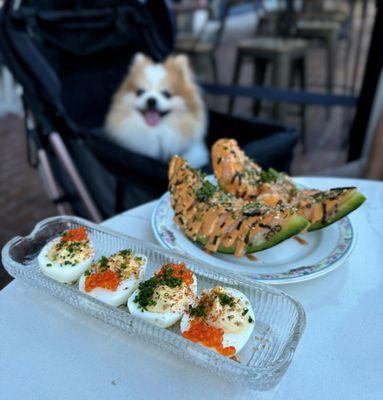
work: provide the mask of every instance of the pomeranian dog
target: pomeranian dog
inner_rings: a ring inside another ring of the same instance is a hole
[[[184,55],[171,56],[163,63],[156,63],[143,54],[137,53],[134,58],[129,71],[113,98],[106,120],[106,132],[113,141],[130,150],[166,162],[175,154],[181,155],[188,160],[193,167],[200,167],[208,162],[208,151],[203,141],[206,134],[206,112],[200,92],[194,81],[193,73],[189,65],[188,58]]]

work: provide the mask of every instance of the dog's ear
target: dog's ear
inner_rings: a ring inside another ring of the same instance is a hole
[[[139,52],[135,54],[133,59],[132,61],[132,65],[140,64],[141,63],[145,61],[151,61],[149,57],[148,57],[143,53]]]
[[[171,57],[173,62],[182,73],[186,79],[192,79],[193,77],[193,73],[191,68],[189,59],[185,54],[180,54],[175,56]]]

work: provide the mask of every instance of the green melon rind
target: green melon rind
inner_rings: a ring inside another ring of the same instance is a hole
[[[256,245],[248,244],[245,249],[246,254],[257,252],[267,249],[274,246],[287,239],[298,234],[308,226],[309,222],[303,217],[297,214],[293,214],[295,215],[290,216],[283,226],[280,232],[274,235],[272,238],[261,244]],[[218,249],[218,252],[228,254],[234,254],[235,246],[225,247],[221,245]],[[203,246],[206,244],[206,238],[200,236],[196,239],[198,243]]]
[[[321,229],[334,223],[347,215],[356,209],[362,204],[363,204],[366,199],[367,198],[357,191],[349,197],[339,206],[338,211],[330,220],[324,223],[319,221],[309,226],[308,231],[313,231]]]

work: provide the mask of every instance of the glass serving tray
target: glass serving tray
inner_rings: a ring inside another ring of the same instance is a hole
[[[240,383],[257,390],[267,390],[276,385],[289,366],[305,325],[305,315],[302,306],[295,300],[281,291],[245,278],[217,272],[214,266],[200,262],[190,257],[178,254],[155,245],[121,234],[79,218],[70,216],[61,216],[47,219],[37,224],[31,234],[25,237],[17,237],[8,242],[2,250],[2,262],[6,269],[13,277],[22,279],[32,285],[44,289],[69,304],[130,334],[152,343],[165,351],[176,354],[186,361],[205,368],[223,377]],[[151,276],[163,263],[174,262],[183,262],[196,274],[198,282],[198,291],[218,285],[233,287],[243,292],[251,302],[255,313],[255,329],[245,347],[237,354],[238,362],[218,354],[181,336],[178,324],[168,329],[160,328],[131,315],[125,305],[118,308],[112,307],[79,291],[76,284],[70,285],[60,283],[42,274],[37,263],[37,255],[46,243],[64,231],[79,226],[86,226],[90,237],[96,248],[96,259],[103,255],[107,256],[121,249],[129,248],[148,257],[148,263],[145,278]]]

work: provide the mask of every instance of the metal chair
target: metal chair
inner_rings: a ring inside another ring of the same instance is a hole
[[[265,80],[266,68],[270,63],[273,70],[272,85],[281,88],[288,88],[291,84],[294,72],[298,71],[300,79],[300,86],[303,91],[305,88],[305,55],[309,44],[305,40],[273,37],[257,37],[244,40],[240,42],[237,47],[237,54],[232,82],[235,85],[239,83],[240,72],[243,62],[247,59],[251,59],[254,63],[254,83],[257,85],[263,85]],[[275,105],[273,113],[274,117],[282,120],[284,117],[284,111],[282,107]],[[228,112],[232,113],[234,105],[234,98],[230,99]],[[256,115],[259,112],[260,104],[256,103],[254,111]]]
[[[271,85],[280,88],[287,88],[292,86],[294,80],[294,76],[298,74],[301,91],[306,89],[305,63],[305,57],[308,47],[308,42],[304,40],[290,37],[290,33],[285,31],[289,28],[280,27],[283,20],[280,12],[275,12],[271,15],[267,14],[262,17],[258,31],[259,36],[240,41],[237,46],[237,53],[232,82],[235,85],[239,84],[240,73],[243,62],[247,60],[252,60],[254,67],[254,85],[265,85],[266,70],[270,65],[272,68],[272,80]],[[273,117],[283,121],[285,117],[285,108],[282,104],[278,103],[273,105]],[[305,130],[305,107],[302,103],[300,110],[301,122],[301,130],[303,134]],[[229,100],[228,113],[232,113],[234,109],[235,100],[232,96]],[[257,115],[260,111],[261,105],[258,101],[254,103],[254,114]],[[271,37],[270,25],[273,25],[274,35]],[[267,31],[267,35],[262,34]]]
[[[187,54],[190,58],[198,76],[198,70],[205,72],[205,68],[201,68],[202,61],[207,60],[210,66],[212,78],[215,83],[219,82],[218,70],[215,55],[217,49],[221,42],[222,37],[230,11],[234,7],[242,4],[251,3],[255,3],[255,0],[227,0],[221,15],[218,19],[213,19],[213,9],[207,5],[197,5],[193,6],[185,4],[185,6],[179,5],[173,7],[174,12],[179,15],[187,13],[194,13],[199,10],[206,10],[208,13],[208,17],[197,33],[192,32],[188,35],[184,33],[177,35],[175,43],[175,51]],[[212,40],[206,40],[206,35],[209,25],[216,23],[216,27]]]

